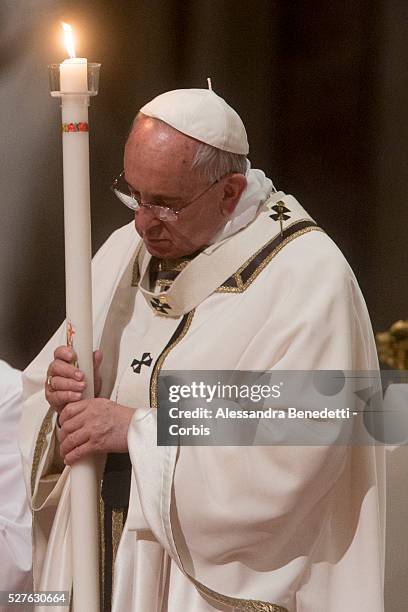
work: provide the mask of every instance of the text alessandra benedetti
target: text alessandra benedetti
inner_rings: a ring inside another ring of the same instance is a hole
[[[275,409],[269,408],[261,410],[255,410],[233,409],[226,407],[221,407],[216,410],[198,407],[190,410],[180,410],[176,407],[172,407],[169,411],[170,418],[194,419],[217,419],[221,418],[226,419],[325,419],[349,419],[355,412],[351,413],[350,408],[345,408],[329,409],[325,407],[321,409],[304,410],[293,407],[289,407],[285,409]]]

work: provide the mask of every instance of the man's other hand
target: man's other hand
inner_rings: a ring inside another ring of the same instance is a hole
[[[45,384],[45,395],[50,406],[60,414],[64,407],[69,403],[82,400],[84,391],[87,383],[83,372],[77,368],[74,364],[77,358],[75,352],[70,348],[66,346],[59,346],[54,353],[54,359],[49,366],[47,373],[47,378]],[[94,369],[94,393],[97,398],[101,389],[101,383],[100,368],[102,360],[102,351],[96,350],[93,355]]]
[[[127,436],[129,425],[134,412],[132,408],[126,407],[104,398],[77,401],[66,405],[60,415],[61,430],[59,432],[60,452],[66,464],[70,465],[87,456],[95,453],[128,452]]]

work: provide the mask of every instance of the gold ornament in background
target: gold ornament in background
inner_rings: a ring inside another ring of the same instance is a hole
[[[408,320],[399,320],[392,325],[388,331],[377,333],[376,336],[377,348],[380,361],[395,369],[404,370],[408,370]]]

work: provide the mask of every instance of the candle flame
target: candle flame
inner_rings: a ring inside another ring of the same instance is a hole
[[[75,58],[76,56],[74,42],[72,27],[69,24],[62,22],[61,25],[64,31],[65,45],[70,58]]]

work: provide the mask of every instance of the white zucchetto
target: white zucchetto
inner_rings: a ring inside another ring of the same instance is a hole
[[[243,122],[235,110],[213,91],[209,89],[179,89],[166,92],[156,97],[141,108],[140,112],[147,116],[161,120],[182,133],[219,149],[238,154],[248,155],[249,148],[246,131]]]

